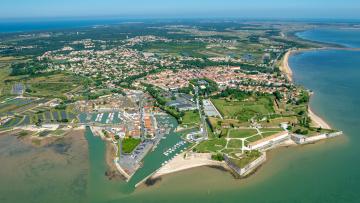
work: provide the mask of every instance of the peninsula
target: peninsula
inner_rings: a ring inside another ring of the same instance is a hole
[[[107,162],[110,169],[105,173],[110,179],[119,176],[136,185],[163,175],[205,165],[225,168],[241,179],[251,174],[266,161],[266,152],[277,147],[307,144],[341,135],[341,131],[334,130],[308,106],[312,92],[294,83],[288,60],[291,55],[298,50],[323,47],[318,43],[305,41],[292,34],[299,31],[328,26],[319,24],[296,24],[257,22],[205,23],[201,21],[188,22],[123,23],[119,25],[87,27],[73,29],[0,35],[0,78],[0,130],[5,133],[16,133],[20,140],[28,139],[32,145],[41,147],[71,134],[71,130],[88,128],[107,143]],[[149,164],[145,161],[150,157],[157,162]]]

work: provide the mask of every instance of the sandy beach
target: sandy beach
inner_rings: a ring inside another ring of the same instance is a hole
[[[314,124],[314,127],[320,127],[324,129],[331,129],[331,126],[327,123],[320,117],[313,112],[309,106],[308,111],[309,117],[310,117]]]
[[[291,50],[286,53],[280,66],[280,70],[286,75],[289,80],[289,81],[293,81],[293,73],[291,68],[289,64],[289,60],[290,56],[296,52],[298,52],[294,50]],[[308,109],[308,114],[311,119],[313,122],[314,127],[320,127],[324,129],[331,129],[331,126],[323,119],[314,113],[315,112],[311,110],[310,105]]]
[[[220,166],[224,167],[225,165],[223,162],[215,161],[211,159],[211,154],[206,153],[202,154],[198,153],[188,153],[185,157],[185,153],[183,153],[178,155],[168,163],[162,167],[151,177],[155,178],[168,174],[185,170],[197,167],[204,166]]]
[[[292,80],[293,73],[290,67],[288,62],[289,58],[294,51],[288,51],[284,56],[284,57],[280,65],[279,69],[284,73],[285,73],[286,76],[289,81],[293,81]]]
[[[118,160],[113,158],[116,157],[116,152],[113,143],[107,142],[106,143],[106,157],[107,170],[105,173],[109,180],[119,180],[117,179],[123,180],[127,180],[131,177],[119,166],[121,165],[116,164],[115,159],[116,161]]]

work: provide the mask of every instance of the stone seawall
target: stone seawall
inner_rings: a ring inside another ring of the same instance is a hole
[[[320,135],[309,137],[302,135],[297,134],[293,134],[292,133],[291,138],[295,143],[300,144],[306,144],[311,143],[325,139],[336,137],[341,135],[344,133],[341,131],[337,132],[331,133],[325,133]]]
[[[266,161],[266,154],[264,151],[261,156],[247,165],[242,168],[238,167],[238,166],[231,162],[227,156],[225,156],[224,155],[225,161],[229,167],[237,173],[241,177],[243,177],[249,174],[257,168]]]

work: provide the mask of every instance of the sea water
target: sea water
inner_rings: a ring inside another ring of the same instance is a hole
[[[291,56],[289,62],[294,72],[294,79],[296,83],[313,90],[315,94],[311,101],[311,105],[315,112],[322,117],[335,128],[344,131],[344,136],[304,146],[277,149],[268,154],[269,160],[252,176],[246,179],[236,180],[228,173],[224,171],[207,167],[201,167],[165,176],[153,186],[148,187],[143,186],[135,190],[123,181],[108,181],[104,175],[106,168],[104,157],[105,145],[99,138],[93,136],[89,130],[85,131],[88,142],[88,159],[83,162],[64,162],[60,172],[56,167],[40,162],[31,162],[31,158],[48,154],[37,154],[39,149],[33,149],[23,146],[17,146],[15,140],[4,137],[0,138],[0,142],[5,143],[0,149],[0,202],[22,202],[26,199],[30,202],[42,202],[37,200],[48,200],[52,197],[57,202],[147,202],[248,202],[253,203],[274,202],[314,202],[318,203],[341,202],[360,202],[360,112],[359,108],[360,100],[360,52],[336,50],[323,50],[319,51],[308,51]],[[339,44],[351,47],[358,47],[357,43],[351,41],[359,38],[355,33],[352,38],[338,30],[327,34],[341,40]],[[308,34],[306,38],[315,41],[324,41],[319,38],[315,30],[313,36]],[[83,154],[85,149],[76,148],[69,155]],[[10,144],[20,149],[24,148],[25,152],[14,152]],[[47,163],[52,163],[53,153],[49,153]],[[71,181],[72,177],[83,177],[78,181]],[[149,172],[144,173],[140,172],[140,178]]]

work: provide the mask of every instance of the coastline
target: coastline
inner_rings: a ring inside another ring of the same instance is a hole
[[[323,48],[308,49],[292,50],[288,51],[285,55],[281,63],[280,67],[280,71],[281,71],[285,74],[289,81],[293,82],[293,72],[290,65],[289,64],[289,58],[290,58],[292,54],[304,51],[319,50],[324,50],[328,48]],[[331,129],[331,126],[322,118],[315,113],[309,105],[308,108],[308,114],[312,121],[315,126],[313,127],[320,127],[324,129]]]
[[[117,160],[118,158],[114,158],[114,156],[116,157],[116,152],[113,144],[109,142],[106,142],[106,156],[105,156],[107,168],[108,168],[106,172],[105,173],[106,177],[110,180],[123,180],[128,181],[129,179],[129,177],[122,168],[118,165]]]
[[[155,180],[165,175],[166,175],[203,166],[208,166],[223,167],[225,170],[230,168],[223,162],[216,161],[212,160],[210,154],[206,154],[190,153],[185,152],[176,156],[169,162],[160,168],[154,173],[148,177],[144,179],[144,181],[138,183],[136,186],[140,185],[146,181],[146,180],[151,179]],[[293,72],[289,63],[289,60],[292,54],[298,53],[303,51],[318,50],[324,50],[327,48],[316,48],[310,49],[289,50],[284,56],[280,66],[280,71],[282,71],[290,82],[293,82]],[[308,109],[308,114],[312,121],[315,127],[320,127],[324,129],[331,129],[331,126],[322,118],[314,113],[309,104]],[[288,147],[296,145],[293,141],[289,140],[278,147]]]
[[[173,173],[190,169],[202,166],[217,166],[226,167],[224,163],[223,162],[215,161],[211,159],[211,154],[207,154],[191,153],[184,152],[184,153],[178,155],[172,160],[168,163],[160,168],[156,173],[151,176],[152,179],[162,176]]]
[[[289,81],[292,82],[293,78],[293,73],[291,67],[289,65],[289,57],[296,51],[292,50],[289,50],[291,51],[286,52],[286,54],[285,54],[281,63],[279,67],[280,71],[283,72]]]
[[[316,114],[314,112],[309,105],[308,110],[308,112],[309,116],[315,125],[314,127],[319,127],[323,129],[331,129],[331,126],[322,118]]]
[[[290,65],[289,64],[289,58],[294,54],[301,52],[309,51],[324,50],[337,50],[356,51],[360,51],[360,48],[341,47],[322,47],[320,48],[316,48],[298,49],[293,49],[286,52],[281,62],[280,63],[279,68],[281,72],[285,73],[285,75],[290,82],[294,81],[293,80],[293,72]]]
[[[119,158],[118,156],[117,158],[117,147],[115,143],[113,143],[111,139],[106,138],[103,134],[101,130],[100,130],[96,127],[90,126],[90,129],[94,137],[95,136],[99,136],[101,140],[105,142],[106,146],[105,148],[106,150],[106,154],[105,158],[107,167],[107,171],[105,173],[109,180],[116,179],[120,179],[128,182],[131,179],[132,175],[128,174],[120,165],[118,162]]]

